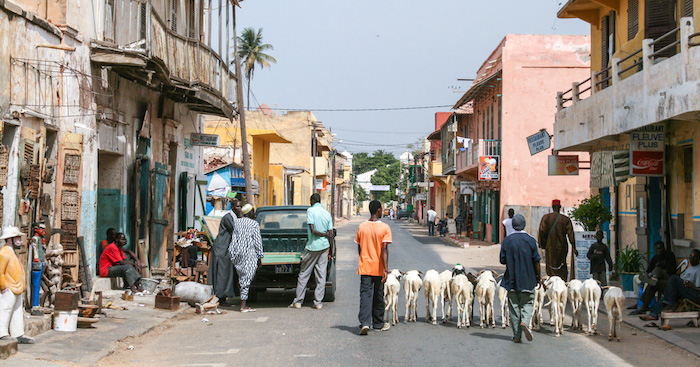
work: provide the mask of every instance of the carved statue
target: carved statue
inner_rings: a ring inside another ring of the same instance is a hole
[[[53,243],[46,249],[46,265],[44,273],[42,276],[42,289],[44,292],[40,299],[40,306],[45,307],[50,307],[54,302],[56,293],[60,288],[63,270],[62,267],[64,261],[62,257],[63,253],[63,248],[61,244],[57,243]]]
[[[22,236],[27,236],[16,227],[9,227],[4,229],[0,238],[0,243],[2,246],[0,249],[0,340],[5,340],[13,338],[17,339],[18,343],[25,344],[30,344],[34,342],[33,339],[24,335],[24,321],[23,294],[26,289],[26,281],[24,269],[20,260],[14,250],[22,247]]]

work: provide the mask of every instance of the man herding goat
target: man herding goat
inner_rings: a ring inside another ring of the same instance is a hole
[[[500,263],[506,265],[506,270],[503,277],[502,285],[508,292],[508,296],[511,325],[514,335],[513,342],[521,343],[521,334],[524,333],[528,341],[532,341],[532,335],[528,327],[531,320],[533,308],[533,291],[540,278],[540,256],[537,250],[537,243],[535,239],[523,230],[526,224],[525,218],[518,214],[513,217],[512,224],[515,232],[504,239],[501,245]]]

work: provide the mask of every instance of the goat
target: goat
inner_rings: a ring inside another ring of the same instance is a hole
[[[451,283],[453,275],[453,271],[446,270],[439,274],[440,280],[440,291],[442,314],[442,322],[444,323],[451,319],[452,298],[451,291]],[[447,308],[447,311],[444,309]]]
[[[550,322],[553,322],[556,336],[560,336],[563,330],[564,316],[565,309],[567,298],[567,287],[565,282],[558,276],[553,276],[548,278],[545,282],[546,293],[549,300],[548,304],[551,306],[550,317]]]
[[[405,273],[403,277],[404,279],[404,289],[406,300],[406,311],[404,319],[404,323],[409,321],[416,322],[417,316],[416,304],[418,296],[418,293],[422,287],[423,283],[421,277],[422,273],[416,270],[412,270]]]
[[[498,296],[501,307],[502,321],[502,328],[506,328],[509,324],[510,320],[510,314],[508,308],[507,302],[508,296],[508,292],[502,285],[504,279],[500,279],[498,287]]]
[[[533,311],[529,326],[530,330],[539,330],[543,321],[542,309],[544,302],[544,298],[546,293],[544,288],[541,284],[537,284],[534,290],[533,299]]]
[[[453,276],[451,283],[451,292],[456,304],[458,317],[457,324],[457,328],[466,327],[470,327],[471,323],[471,310],[472,312],[474,286],[463,273]]]
[[[578,330],[582,329],[581,314],[581,307],[583,300],[581,292],[581,288],[583,283],[577,279],[573,279],[567,283],[568,293],[568,298],[571,303],[572,307],[572,324],[571,326],[573,330]]]
[[[597,280],[592,279],[588,279],[583,282],[581,289],[583,303],[586,308],[588,316],[588,328],[585,330],[587,335],[592,335],[597,333],[597,320],[598,316],[597,312],[601,295],[601,289]]]
[[[430,322],[435,325],[437,322],[438,299],[441,292],[441,281],[439,273],[435,270],[431,269],[425,273],[423,281],[424,291],[426,302],[426,322]],[[432,307],[432,313],[431,310],[431,305]]]
[[[620,343],[620,339],[623,308],[625,301],[625,297],[621,289],[618,287],[610,286],[607,290],[603,297],[603,301],[606,308],[609,322],[609,336],[608,340],[612,341],[615,336]]]
[[[398,322],[397,303],[398,305],[398,296],[400,289],[400,282],[402,275],[398,269],[394,269],[388,273],[386,281],[384,285],[384,291],[386,319],[386,324],[396,325]],[[389,313],[393,316],[389,320]]]
[[[479,299],[480,307],[480,328],[488,327],[489,323],[495,328],[494,313],[494,299],[496,291],[496,282],[495,278],[501,276],[493,270],[482,270],[477,275],[476,295]]]

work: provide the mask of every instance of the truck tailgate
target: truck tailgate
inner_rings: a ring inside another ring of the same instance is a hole
[[[301,252],[265,252],[262,261],[262,265],[267,265],[290,264],[297,264],[301,263]]]

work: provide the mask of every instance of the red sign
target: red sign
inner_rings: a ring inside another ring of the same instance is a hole
[[[632,151],[630,166],[632,175],[657,176],[662,176],[664,172],[664,151]]]

